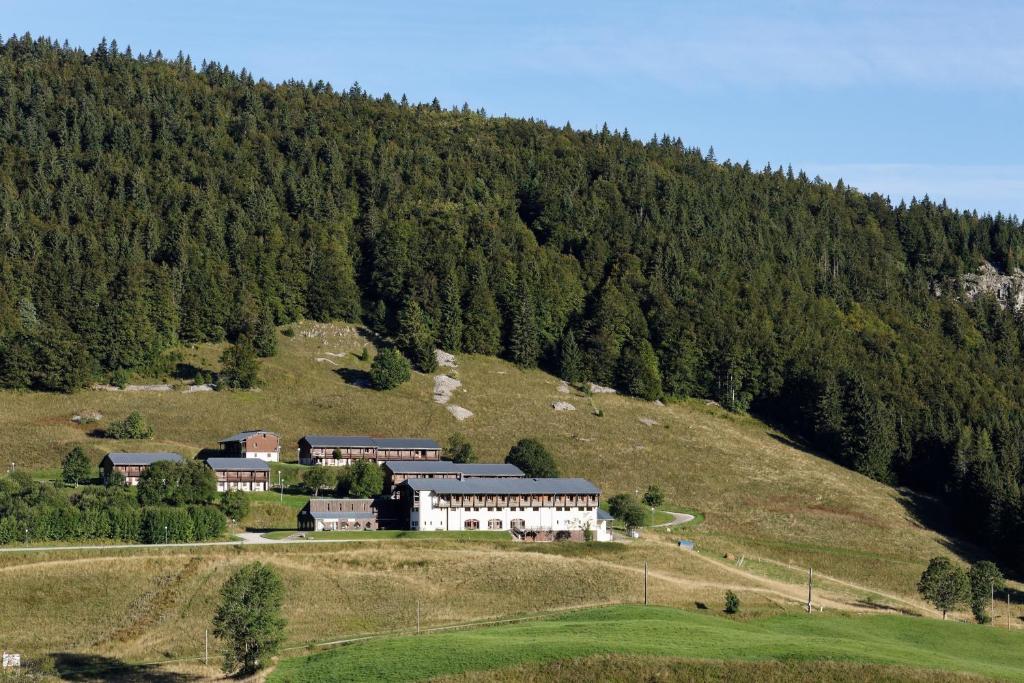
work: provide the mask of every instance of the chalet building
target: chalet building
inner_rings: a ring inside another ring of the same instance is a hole
[[[301,438],[299,442],[299,463],[307,465],[346,466],[358,460],[371,460],[377,463],[391,460],[398,461],[436,461],[440,459],[441,446],[434,441],[426,439],[388,438],[374,438],[363,436],[330,436],[308,435]]]
[[[400,485],[408,479],[454,479],[458,480],[483,477],[492,478],[525,477],[524,473],[516,466],[509,464],[458,463],[440,461],[386,461],[383,465],[385,479],[384,494],[391,494],[395,499],[400,497]]]
[[[143,452],[135,453],[111,452],[106,455],[100,463],[100,468],[104,484],[110,483],[114,472],[120,473],[125,484],[134,486],[138,484],[141,474],[153,464],[161,461],[182,462],[182,458],[178,453],[164,452]]]
[[[509,530],[519,539],[529,541],[566,540],[585,540],[589,530],[596,541],[610,541],[611,537],[606,516],[598,514],[600,489],[586,479],[570,478],[504,478],[408,479],[400,487],[401,502],[407,511],[409,528],[416,530]]]
[[[206,465],[212,469],[217,481],[217,490],[221,492],[229,490],[254,491],[269,491],[270,468],[268,463],[260,459],[235,457],[215,457],[206,459]]]
[[[219,441],[223,456],[241,458],[254,458],[269,462],[278,462],[280,457],[280,438],[277,434],[263,430],[252,430],[241,432]]]
[[[337,530],[375,530],[381,527],[381,499],[368,498],[362,499],[312,498],[298,514],[298,529],[310,531]]]

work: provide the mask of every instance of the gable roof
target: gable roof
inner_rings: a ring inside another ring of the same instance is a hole
[[[392,472],[398,474],[460,474],[464,476],[484,477],[488,476],[525,477],[524,473],[515,465],[504,463],[456,463],[449,461],[389,461],[382,463]]]
[[[580,478],[468,478],[460,480],[450,479],[410,479],[403,483],[415,491],[431,491],[438,494],[484,495],[491,494],[524,495],[556,495],[563,494],[600,495],[600,489],[588,480]]]
[[[212,469],[216,471],[270,471],[269,464],[262,460],[255,458],[212,457],[205,460],[206,464]]]
[[[247,439],[248,437],[261,434],[266,434],[279,437],[276,433],[265,430],[258,429],[254,430],[243,431],[223,439],[218,442],[221,444],[235,442],[241,442]]]
[[[109,460],[113,466],[148,466],[161,461],[182,462],[183,460],[180,454],[169,452],[138,452],[134,453],[124,452],[111,452],[106,455],[104,460]]]
[[[304,441],[312,448],[356,448],[379,449],[417,449],[440,450],[441,446],[435,441],[428,439],[406,438],[374,438],[366,436],[305,435],[300,439],[300,443]]]

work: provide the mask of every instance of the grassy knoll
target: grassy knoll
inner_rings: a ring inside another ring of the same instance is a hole
[[[108,449],[171,449],[192,455],[238,429],[260,426],[283,436],[282,459],[294,460],[296,440],[305,433],[356,433],[429,436],[443,442],[454,430],[466,433],[483,461],[498,461],[519,438],[530,435],[541,439],[556,455],[563,473],[591,478],[609,495],[658,485],[671,503],[706,512],[705,522],[684,532],[705,549],[742,556],[762,556],[815,568],[835,576],[910,596],[929,557],[948,552],[946,539],[920,523],[923,516],[930,519],[928,502],[885,486],[803,451],[759,421],[730,413],[699,400],[661,406],[616,395],[585,396],[558,392],[558,379],[538,370],[524,371],[492,357],[459,356],[456,374],[464,385],[451,400],[476,414],[461,424],[432,399],[432,377],[418,374],[396,390],[381,393],[357,385],[369,364],[354,357],[368,341],[345,325],[295,324],[295,337],[280,336],[280,354],[263,362],[264,388],[255,392],[165,393],[84,391],[71,396],[0,391],[0,448],[21,466],[52,469],[71,446],[82,442],[96,463]],[[154,426],[155,439],[142,442],[117,442],[91,436],[92,430],[137,408]],[[291,528],[290,511],[269,501],[254,506],[250,528]],[[216,369],[219,346],[205,345],[185,351],[184,364]],[[97,410],[105,416],[99,423],[79,427],[69,417],[84,410]],[[578,406],[575,412],[554,412],[550,403],[564,399]],[[295,467],[276,467],[290,483],[295,484],[300,473]],[[590,399],[603,411],[602,418],[590,413]],[[641,418],[655,420],[653,427],[640,422]]]
[[[744,620],[658,607],[620,606],[583,611],[542,620],[468,630],[374,640],[282,662],[268,680],[283,683],[314,683],[320,681],[393,681],[420,680],[453,673],[482,671],[605,654],[723,660],[841,661],[972,673],[1006,680],[1024,680],[1024,665],[1019,654],[1024,642],[1022,634],[929,620],[890,616],[853,617],[794,614]]]

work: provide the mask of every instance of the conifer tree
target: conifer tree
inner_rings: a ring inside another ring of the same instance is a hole
[[[584,361],[582,353],[576,341],[574,332],[570,328],[562,339],[559,361],[559,376],[568,383],[581,383],[584,379]]]
[[[655,400],[662,396],[661,376],[659,371],[657,357],[647,339],[630,339],[625,345],[619,360],[617,371],[618,385],[628,394],[648,400]]]
[[[409,358],[415,368],[421,372],[429,373],[435,371],[437,366],[433,343],[434,336],[430,329],[420,306],[415,300],[409,300],[399,315],[399,328],[396,340],[398,346],[405,356]]]
[[[442,300],[438,341],[441,348],[451,353],[458,353],[462,348],[462,332],[463,328],[462,315],[461,293],[457,274],[454,269],[449,269],[446,273],[442,287]]]
[[[540,352],[535,308],[528,288],[522,281],[518,288],[516,300],[513,307],[511,328],[509,339],[509,353],[512,360],[516,365],[526,368],[535,367]]]

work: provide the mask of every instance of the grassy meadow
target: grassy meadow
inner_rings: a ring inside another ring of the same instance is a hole
[[[753,619],[737,619],[660,607],[620,606],[592,609],[541,620],[467,630],[373,640],[281,662],[268,681],[280,683],[312,683],[332,681],[410,681],[473,672],[508,669],[519,673],[524,665],[545,664],[570,659],[627,653],[631,656],[740,661],[772,660],[810,664],[819,660],[860,665],[869,664],[968,673],[1005,680],[1024,680],[1020,657],[1024,634],[978,629],[966,625],[892,616],[799,615],[793,614]],[[580,680],[576,671],[564,666],[560,676],[546,676],[542,680]],[[635,671],[626,671],[623,680],[637,680]],[[819,681],[827,668],[817,671]],[[591,680],[608,680],[604,674]]]

